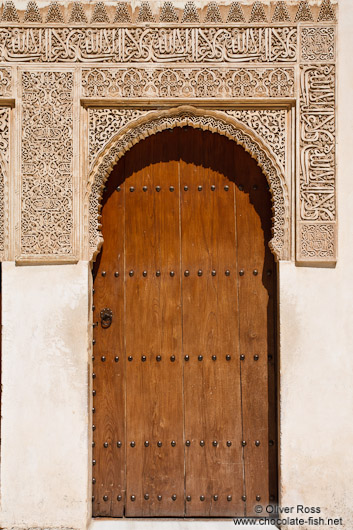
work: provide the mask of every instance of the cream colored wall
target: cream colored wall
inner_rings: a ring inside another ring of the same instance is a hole
[[[88,264],[49,266],[17,267],[11,262],[2,263],[3,309],[2,380],[1,506],[0,526],[9,528],[14,526],[33,527],[61,527],[84,528],[87,520],[89,476],[91,466],[89,450],[88,401]]]

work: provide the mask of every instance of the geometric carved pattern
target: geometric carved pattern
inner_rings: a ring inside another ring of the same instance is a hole
[[[83,96],[97,98],[108,97],[112,98],[141,97],[204,97],[208,98],[237,97],[294,97],[294,67],[249,68],[235,67],[223,68],[174,68],[86,68],[82,70],[82,78]]]
[[[11,70],[9,69],[0,67],[0,96],[4,97],[6,96],[10,96],[11,94],[11,87],[12,83],[11,74]]]
[[[108,14],[105,7],[104,2],[100,1],[96,3],[92,16],[91,21],[92,24],[97,23],[108,23],[110,22]]]
[[[165,28],[161,27],[73,28],[35,28],[0,28],[0,60],[10,62],[14,61],[39,62],[82,62],[91,61],[111,63],[137,62],[142,63],[163,63],[167,62],[184,63],[210,62],[214,63],[281,62],[292,62],[296,60],[297,50],[297,27],[279,27],[275,28],[255,27],[250,28],[238,27],[220,28],[214,27],[194,28],[176,27]],[[101,11],[95,15],[103,16]]]
[[[116,8],[115,16],[113,22],[116,23],[131,23],[131,17],[129,12],[127,6],[126,2],[118,2]]]
[[[62,12],[57,0],[52,0],[52,2],[50,3],[46,19],[46,23],[64,23],[64,20]]]
[[[275,159],[259,138],[254,136],[249,128],[229,117],[226,113],[193,109],[189,107],[180,107],[165,111],[144,111],[145,115],[136,120],[115,135],[114,141],[110,141],[98,158],[91,173],[89,181],[90,185],[88,210],[89,224],[89,238],[92,255],[96,254],[102,242],[99,221],[99,213],[104,184],[108,177],[111,170],[118,160],[136,143],[144,138],[163,130],[175,127],[191,126],[218,133],[226,136],[245,148],[257,161],[267,178],[272,195],[274,216],[273,221],[273,236],[270,245],[277,259],[289,259],[290,240],[289,235],[289,199],[287,187],[281,170]]]
[[[300,259],[303,261],[322,261],[335,260],[335,226],[332,224],[312,224],[308,223],[306,224],[301,224],[299,234],[299,243]]]
[[[5,191],[8,187],[9,148],[9,140],[10,134],[9,130],[10,116],[10,108],[0,108],[0,259],[3,260],[5,251],[5,233],[7,236],[7,232],[5,225],[8,219],[8,202],[7,197],[5,200]],[[6,187],[4,186],[6,181]]]
[[[24,22],[30,22],[34,23],[38,22],[41,23],[42,21],[42,17],[38,7],[35,1],[34,0],[30,0],[27,5],[27,6],[24,17]]]
[[[199,23],[200,21],[198,11],[193,1],[188,1],[185,6],[182,19],[182,23]]]
[[[314,221],[320,226],[326,226],[336,220],[335,169],[336,162],[335,157],[335,145],[336,141],[335,128],[335,65],[301,65],[300,114],[300,152],[299,175],[298,211],[301,221],[305,221],[312,226]],[[323,229],[316,232],[311,228],[311,239],[314,234],[334,234],[334,228],[327,231]],[[299,259],[303,258],[303,247],[300,241],[296,248],[300,252]],[[314,258],[313,254],[315,245],[311,245],[310,258]],[[318,260],[323,257],[320,252],[316,257]],[[301,223],[301,234],[305,233]]]
[[[69,23],[87,23],[88,21],[82,3],[79,1],[75,1],[72,7],[72,9],[71,14],[69,19]]]
[[[238,1],[234,1],[236,2],[232,2],[228,15],[227,19],[227,23],[238,23],[245,22],[245,19],[243,11],[241,6]]]
[[[53,258],[73,254],[73,184],[72,173],[73,151],[73,72],[47,71],[43,72],[27,71],[22,73],[22,87],[23,101],[21,161],[22,179],[21,206],[21,256],[46,255]]]
[[[152,13],[150,5],[148,1],[142,1],[139,11],[136,23],[147,22],[155,22],[155,18]]]
[[[335,16],[330,0],[323,0],[323,2],[321,6],[318,18],[318,22],[325,21],[335,21]]]
[[[207,23],[222,23],[223,21],[220,12],[219,7],[217,3],[213,1],[208,4],[207,10],[204,22]]]
[[[6,22],[19,22],[19,17],[15,6],[12,0],[6,0],[4,6],[1,21]]]
[[[267,19],[265,11],[269,11],[269,0],[254,0],[251,13],[247,22],[239,1],[233,1],[228,9],[227,23],[255,22],[266,23]],[[159,22],[168,22],[175,23],[180,20],[171,0],[166,0],[160,8]],[[317,22],[332,22],[336,20],[334,8],[330,0],[321,0]],[[199,11],[193,1],[186,1],[181,24],[200,23]],[[287,7],[287,0],[276,0],[272,22],[276,23],[287,22],[291,20]],[[223,23],[218,3],[212,0],[206,6],[206,14],[203,22],[210,23]],[[110,23],[109,16],[106,9],[104,0],[94,3],[94,13],[90,23]],[[52,0],[46,18],[46,23],[64,23],[64,18],[58,0]],[[313,22],[313,16],[307,0],[301,0],[293,23],[302,22]],[[18,13],[13,0],[4,0],[4,6],[1,21],[6,22],[19,22]],[[35,0],[28,0],[24,22],[41,23],[43,18],[38,8]],[[117,1],[114,23],[133,23],[126,2]],[[135,15],[136,23],[150,22],[154,23],[155,19],[146,0],[142,0],[137,18]],[[87,13],[82,13],[80,8],[74,5],[68,21],[77,23],[88,24]],[[299,0],[292,0],[288,3],[288,7],[297,4]],[[83,9],[91,4],[91,0],[86,0]],[[137,8],[134,1],[130,5],[133,11]],[[74,4],[78,3],[82,0],[74,0]],[[245,5],[250,2],[244,0]]]
[[[276,5],[274,13],[272,18],[272,22],[290,22],[291,20],[286,4],[283,0],[279,0]]]
[[[302,0],[300,3],[295,19],[295,22],[308,22],[313,21],[313,18],[311,10],[308,4],[307,0]]]
[[[321,26],[323,27],[305,27],[301,28],[301,57],[303,61],[314,61],[318,62],[325,61],[333,61],[335,57],[335,31],[334,27]]]
[[[160,15],[159,22],[175,23],[178,22],[179,18],[177,13],[172,2],[167,0],[168,1],[165,1],[162,7]]]
[[[258,22],[267,22],[267,19],[265,13],[264,8],[261,2],[260,1],[256,1],[253,6],[252,9],[250,18],[249,23]]]

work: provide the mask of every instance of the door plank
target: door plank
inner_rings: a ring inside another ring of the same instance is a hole
[[[144,160],[158,160],[168,148],[169,138],[162,139],[158,142],[150,142],[140,147],[128,160],[126,185],[135,187],[135,191],[126,193],[126,271],[134,270],[134,277],[126,276],[126,356],[133,356],[133,361],[127,363],[127,406],[126,413],[128,445],[127,450],[127,516],[183,516],[184,465],[182,439],[183,433],[181,339],[179,196],[179,184],[178,163],[174,161],[151,163],[140,163],[139,156]],[[132,440],[137,444],[134,448],[129,445]],[[141,355],[146,355],[146,362],[141,361]],[[147,191],[142,191],[142,186],[147,186]],[[147,276],[143,277],[143,270],[147,271]],[[136,166],[144,168],[135,171]],[[158,269],[161,276],[155,276]],[[159,440],[163,446],[158,447]]]
[[[124,171],[124,159],[115,169],[106,191],[102,215],[102,223],[105,228],[103,246],[94,268],[94,310],[93,315],[94,329],[94,354],[93,369],[95,376],[93,380],[94,395],[93,400],[93,421],[95,428],[93,432],[93,462],[97,462],[93,466],[93,516],[121,517],[124,513],[125,493],[125,373],[124,356],[124,234],[125,186],[121,184],[121,192],[116,191],[116,185]],[[101,326],[100,311],[105,308],[109,308],[114,312],[111,326],[105,329]]]
[[[223,175],[211,169],[211,156],[222,148],[216,136],[209,133],[200,142],[200,135],[194,135],[196,141],[189,143],[193,152],[184,154],[188,161],[193,155],[199,164],[181,161],[182,269],[190,271],[190,275],[183,278],[183,351],[191,360],[184,362],[184,390],[185,438],[191,442],[185,449],[186,495],[186,516],[233,516],[242,512],[243,470],[241,443],[241,401],[240,394],[237,309],[234,195],[234,184]],[[212,277],[212,270],[216,270],[216,275]],[[228,269],[231,275],[224,274]],[[231,360],[225,360],[228,354]],[[202,276],[197,275],[202,269]],[[188,191],[183,190],[188,185]]]
[[[269,423],[270,419],[269,398],[269,371],[268,364],[269,344],[273,344],[273,332],[268,328],[273,326],[273,320],[268,320],[268,315],[273,313],[273,303],[269,307],[270,283],[266,271],[274,272],[274,263],[268,247],[270,232],[269,216],[265,215],[270,211],[270,199],[264,177],[254,161],[248,161],[243,158],[237,164],[239,186],[236,187],[236,203],[238,268],[245,273],[239,277],[240,339],[240,352],[245,357],[241,364],[241,375],[243,419],[245,471],[246,503],[246,515],[257,515],[253,508],[258,504],[266,505],[269,501]]]

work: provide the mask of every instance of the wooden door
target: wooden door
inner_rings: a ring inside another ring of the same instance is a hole
[[[276,269],[268,244],[271,234],[271,202],[266,180],[256,162],[239,146],[221,135],[184,128],[159,133],[137,144],[114,168],[105,191],[102,212],[103,247],[94,266],[93,449],[93,515],[114,517],[185,516],[189,517],[254,515],[254,506],[274,501],[277,495],[275,341]]]

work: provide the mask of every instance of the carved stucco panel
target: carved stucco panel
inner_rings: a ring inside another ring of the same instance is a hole
[[[110,28],[40,27],[0,27],[0,61],[11,62],[22,61],[36,63],[74,62],[87,63],[91,62],[122,63],[241,63],[266,63],[270,62],[283,63],[294,62],[297,57],[297,27],[203,27],[150,27],[144,26],[127,28],[123,27]]]
[[[104,184],[107,179],[112,168],[117,162],[131,147],[142,139],[165,129],[187,125],[222,134],[242,145],[259,164],[267,178],[272,195],[273,205],[273,236],[270,245],[277,259],[289,259],[290,253],[290,206],[288,189],[280,166],[264,142],[247,127],[239,121],[223,112],[210,111],[188,107],[181,107],[162,111],[146,111],[145,115],[124,127],[113,137],[100,154],[90,174],[86,202],[86,216],[89,223],[89,239],[91,255],[96,255],[102,243],[99,220],[99,213]]]
[[[22,72],[21,78],[22,88],[22,133],[21,156],[22,187],[21,192],[21,258],[46,257],[53,260],[67,257],[73,254],[73,109],[73,71],[37,71],[31,70]]]
[[[89,98],[121,98],[150,97],[217,98],[280,97],[295,97],[294,72],[294,67],[269,67],[265,68],[219,67],[180,68],[174,66],[169,68],[84,68],[82,72],[82,82],[83,96]]]
[[[0,96],[2,97],[11,96],[12,90],[12,80],[11,69],[9,68],[2,68],[1,66],[0,71]]]
[[[314,61],[318,62],[323,61],[334,61],[335,57],[335,27],[321,26],[323,27],[301,27],[301,57],[302,61]]]
[[[335,66],[331,64],[301,65],[300,100],[300,117],[299,179],[297,191],[297,213],[299,225],[297,231],[297,260],[302,261],[316,259],[320,261],[327,258],[335,259],[336,249],[335,223],[336,219],[336,184],[335,180],[336,164],[335,89]],[[326,246],[331,251],[324,253],[320,250],[322,241],[324,237],[328,240]],[[309,252],[307,240],[303,240],[304,234],[308,234],[312,243]],[[316,234],[319,239],[317,246],[312,242]],[[309,232],[305,227],[304,223],[311,227]],[[315,248],[319,249],[315,257]],[[313,229],[315,222],[318,229]]]

